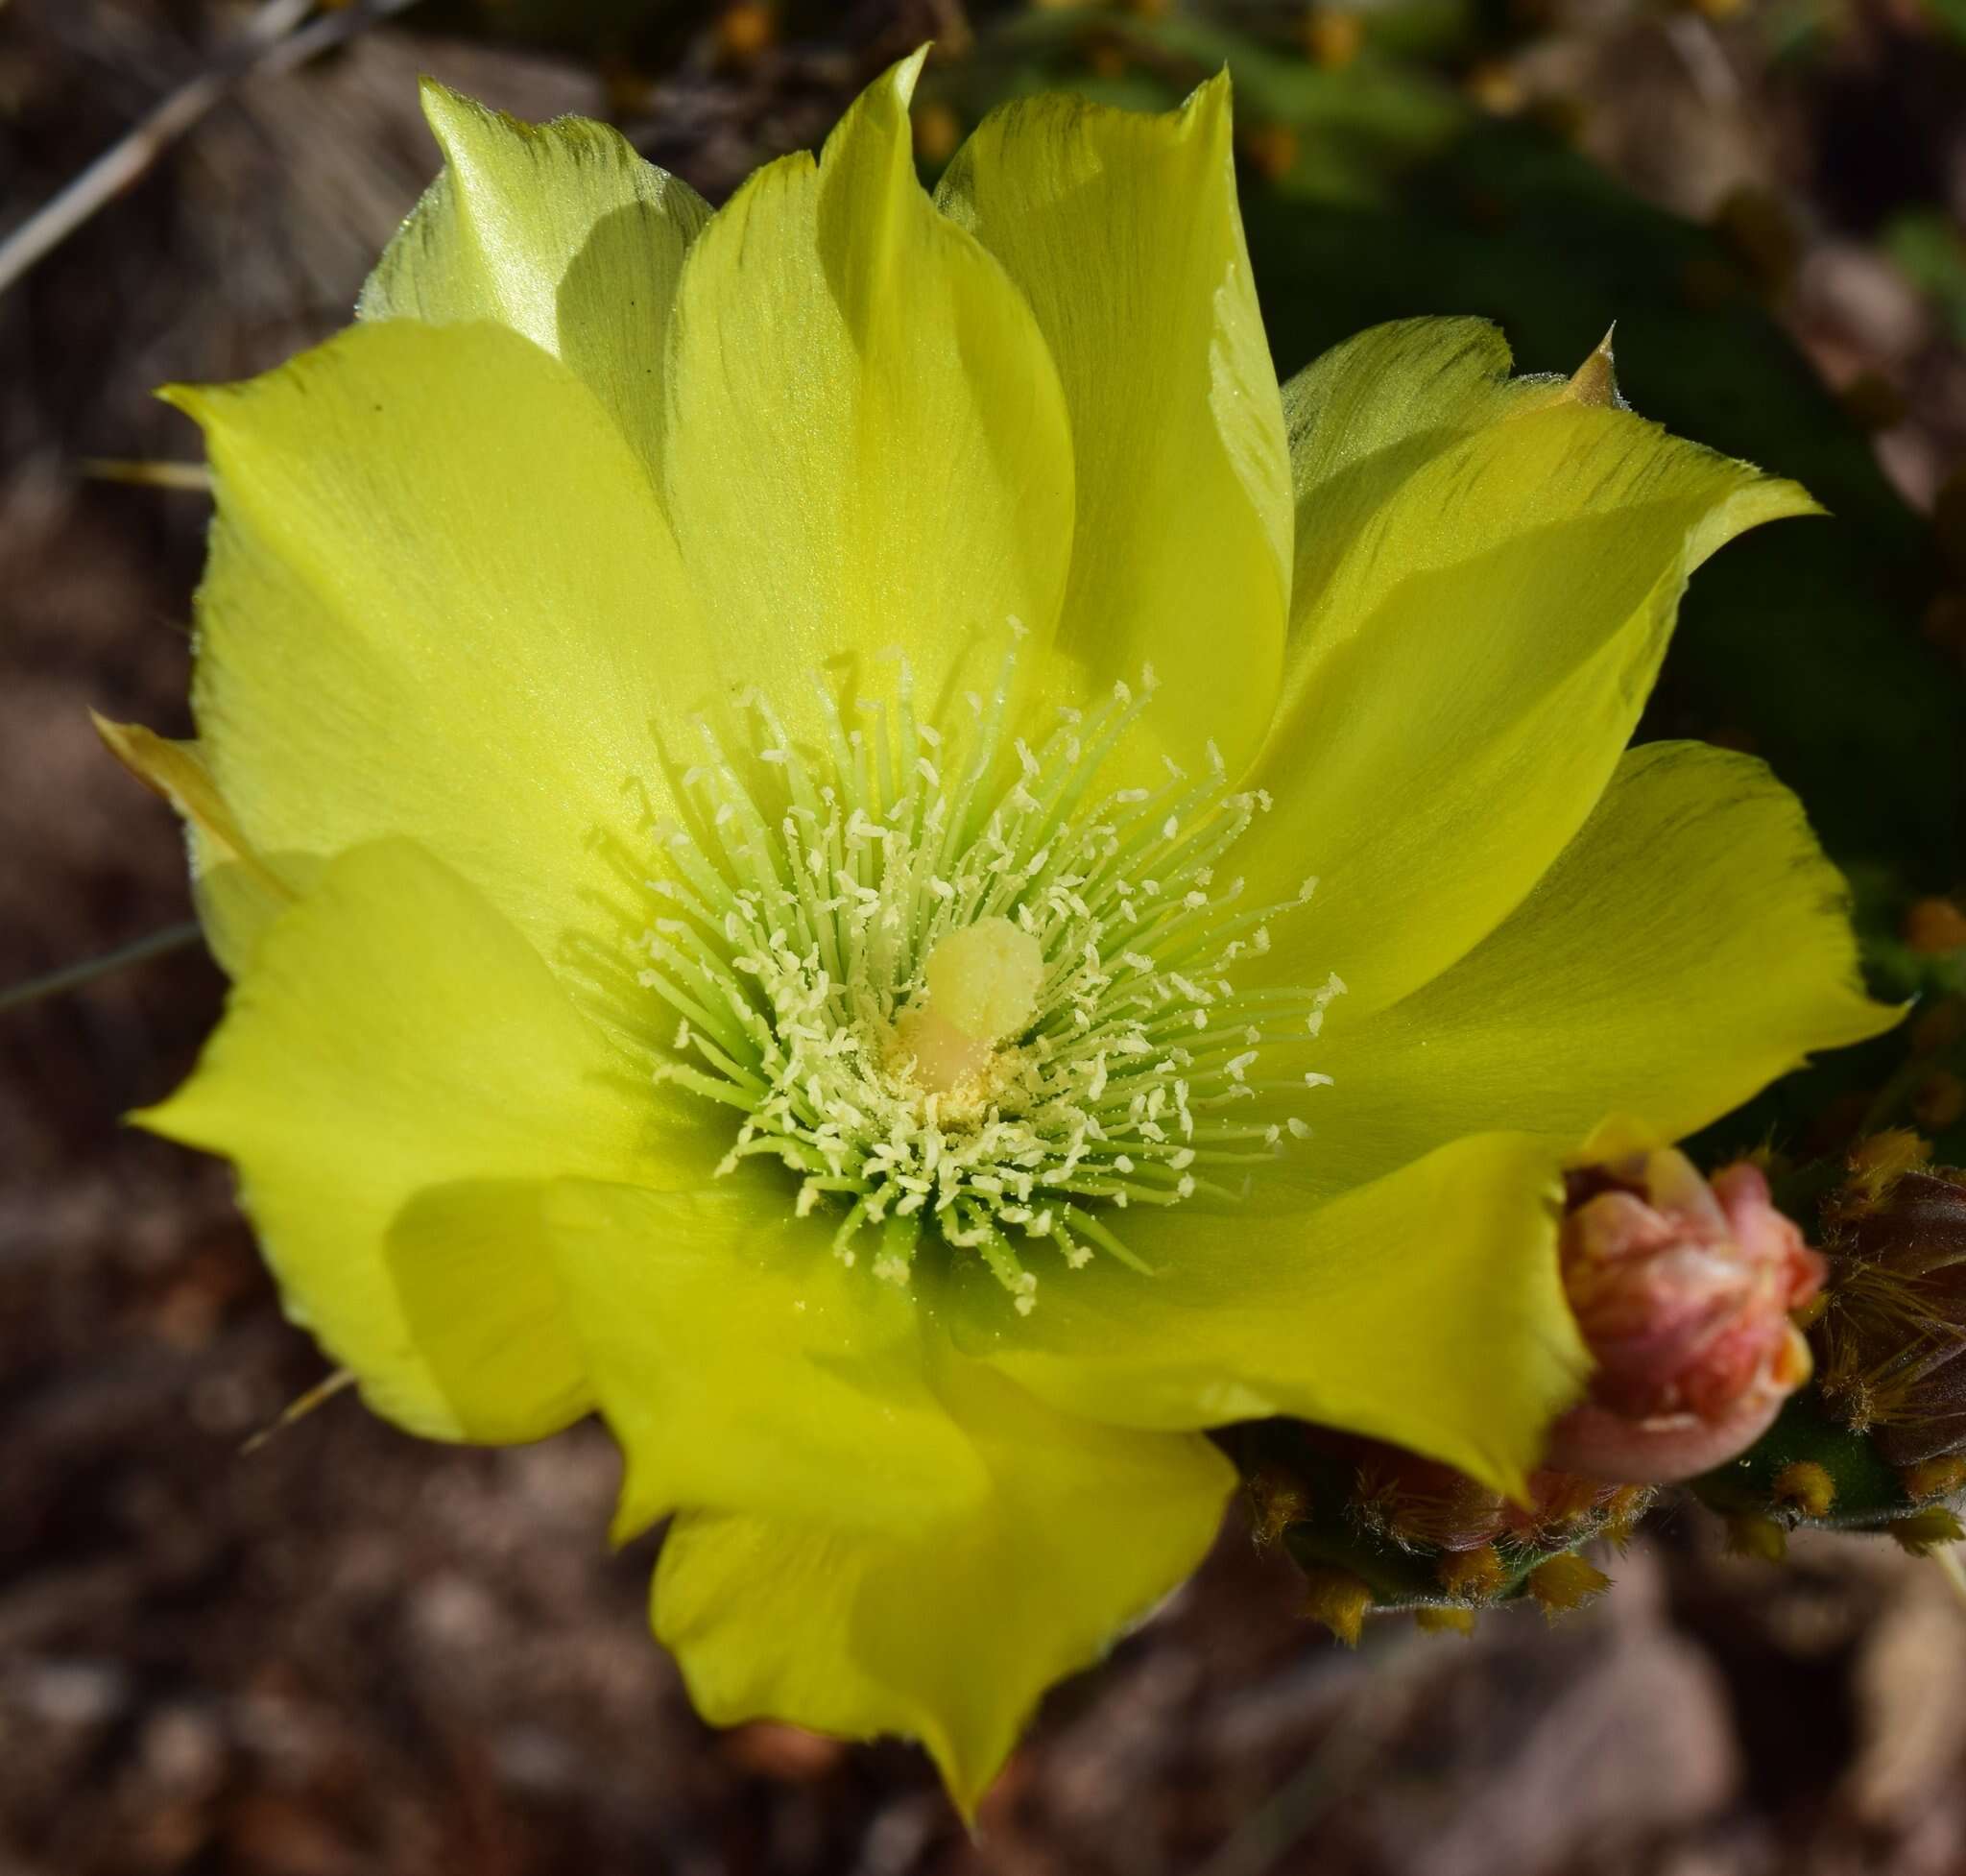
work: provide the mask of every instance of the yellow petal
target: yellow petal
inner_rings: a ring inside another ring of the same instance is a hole
[[[929,1387],[924,1369],[923,1318],[909,1295],[833,1253],[828,1222],[795,1216],[777,1168],[751,1168],[760,1177],[726,1179],[711,1191],[667,1192],[569,1181],[555,1189],[548,1211],[567,1305],[598,1405],[627,1456],[615,1533],[623,1541],[679,1507],[755,1512],[802,1523],[914,1535],[980,1503],[988,1484],[971,1446]]]
[[[148,1129],[230,1159],[290,1316],[313,1332],[332,1358],[356,1372],[375,1411],[437,1438],[537,1436],[563,1423],[585,1404],[566,1332],[534,1279],[551,1254],[523,1204],[511,1208],[504,1232],[487,1209],[416,1207],[432,1187],[677,1167],[675,1138],[652,1134],[660,1112],[643,1079],[576,1011],[528,943],[456,875],[408,843],[389,840],[330,859],[312,893],[268,927],[192,1077],[165,1102],[135,1117]],[[415,1288],[408,1310],[391,1265],[422,1253],[441,1260],[456,1280]],[[455,1343],[433,1349],[424,1334],[447,1304]],[[502,1351],[493,1361],[466,1359],[470,1349]]]
[[[1234,768],[1255,749],[1276,698],[1290,577],[1291,496],[1281,401],[1254,290],[1235,188],[1227,75],[1202,85],[1180,110],[1158,116],[1114,110],[1053,95],[1019,101],[991,113],[958,154],[938,189],[939,205],[999,257],[1027,297],[1059,367],[1070,418],[1077,474],[1077,529],[1062,643],[1099,682],[1137,681],[1145,662],[1164,681],[1155,720],[1180,754],[1191,758],[1211,735]]]
[[[244,386],[175,394],[204,426],[217,478],[218,515],[199,607],[194,695],[204,763],[249,848],[264,855],[324,854],[386,834],[411,836],[459,870],[557,963],[621,979],[635,934],[645,926],[649,807],[664,799],[656,733],[674,696],[711,694],[719,685],[644,470],[588,393],[535,347],[493,325],[434,328],[398,320],[358,328]],[[621,1004],[637,1001],[629,971]]]
[[[1512,1494],[1537,1460],[1549,1420],[1573,1399],[1588,1363],[1561,1287],[1555,1252],[1561,1151],[1521,1136],[1496,1134],[1463,1139],[1381,1179],[1319,1205],[1284,1180],[1261,1174],[1244,1205],[1197,1201],[1153,1217],[1131,1212],[1115,1229],[1153,1271],[1146,1276],[1105,1258],[1041,1282],[1035,1309],[1019,1317],[974,1268],[956,1267],[954,1309],[966,1347],[1063,1410],[1140,1429],[1190,1429],[1283,1414],[1372,1434],[1442,1460]]]
[[[284,861],[270,861],[253,851],[219,793],[198,742],[164,739],[142,726],[116,724],[91,711],[92,722],[103,741],[130,772],[171,804],[185,823],[190,845],[194,897],[211,950],[228,974],[236,976],[249,961],[265,927],[309,887],[318,872],[318,861],[307,855],[287,855]]]
[[[382,1251],[413,1353],[456,1418],[458,1434],[477,1443],[505,1443],[531,1440],[569,1423],[590,1409],[595,1397],[563,1301],[543,1209],[551,1186],[542,1179],[484,1177],[454,1180],[417,1191],[390,1222]]]
[[[1903,1014],[1863,995],[1841,878],[1819,851],[1796,799],[1757,759],[1693,743],[1659,743],[1630,751],[1588,824],[1517,912],[1455,968],[1384,1013],[1350,1027],[1335,1024],[1318,1050],[1318,1067],[1336,1077],[1303,1159],[1315,1175],[1341,1181],[1365,1177],[1474,1127],[1517,1127],[1574,1146],[1606,1116],[1618,1112],[1669,1141],[1702,1128],[1818,1050],[1849,1045],[1888,1029]]]
[[[1553,396],[1515,401],[1480,388],[1480,351],[1454,371],[1408,360],[1437,386],[1450,431],[1474,407],[1501,413],[1437,448],[1430,442],[1373,449],[1336,476],[1356,527],[1322,583],[1300,594],[1287,699],[1252,778],[1278,798],[1240,860],[1262,898],[1288,894],[1308,875],[1321,880],[1311,906],[1280,926],[1270,969],[1293,975],[1334,968],[1351,989],[1332,1011],[1338,1024],[1395,1000],[1466,952],[1518,904],[1591,811],[1627,740],[1658,669],[1687,577],[1708,554],[1749,525],[1813,507],[1802,490],[1668,436],[1627,412]],[[1418,393],[1395,376],[1385,395],[1408,399],[1407,429],[1424,437]],[[1321,524],[1313,499],[1299,526]]]
[[[931,206],[916,180],[906,106],[920,56],[875,83],[845,115],[817,162],[802,153],[757,172],[691,247],[678,299],[665,475],[679,543],[737,678],[771,683],[771,699],[795,729],[814,727],[814,674],[885,692],[893,678],[875,661],[890,646],[907,655],[931,705],[951,685],[990,689],[1014,614],[1031,633],[1021,669],[1038,685],[1055,625],[1071,541],[1071,452],[1056,373],[1025,305],[996,261]]]
[[[966,1523],[916,1541],[845,1533],[759,1517],[691,1514],[679,1520],[662,1550],[653,1602],[657,1635],[676,1652],[696,1708],[714,1724],[770,1716],[853,1739],[897,1732],[926,1744],[960,1809],[971,1816],[1048,1684],[1094,1661],[1115,1635],[1179,1583],[1210,1549],[1234,1475],[1225,1458],[1203,1438],[1113,1431],[1055,1413],[985,1371],[951,1361],[939,1378],[950,1408],[967,1426],[991,1475],[991,1497]]]
[[[424,80],[423,111],[444,155],[446,168],[421,198],[365,285],[357,309],[364,320],[413,318],[439,325],[489,320],[509,326],[564,362],[582,377],[652,465],[659,454],[666,327],[684,252],[710,209],[688,186],[640,158],[618,132],[603,124],[571,117],[535,128]]]
[[[1293,601],[1286,680],[1292,693],[1300,691],[1345,633],[1344,623],[1323,614],[1318,603],[1336,568],[1373,519],[1387,492],[1452,444],[1502,418],[1556,399],[1565,388],[1555,379],[1511,377],[1512,354],[1500,330],[1488,321],[1466,318],[1418,318],[1373,326],[1333,347],[1290,379],[1283,390],[1295,516]]]

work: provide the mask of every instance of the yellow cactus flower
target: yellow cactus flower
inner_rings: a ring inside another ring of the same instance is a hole
[[[448,162],[369,281],[354,328],[249,384],[170,393],[205,429],[218,507],[198,613],[195,743],[105,732],[190,821],[201,914],[233,990],[198,1070],[143,1124],[228,1160],[289,1309],[394,1423],[438,1439],[530,1441],[598,1410],[625,1452],[619,1534],[669,1518],[653,1614],[704,1715],[920,1739],[971,1808],[1041,1696],[1179,1582],[1209,1548],[1234,1474],[1205,1429],[1277,1413],[1355,1429],[1516,1491],[1584,1365],[1554,1256],[1561,1164],[1607,1111],[1680,1137],[1799,1062],[1893,1020],[1861,994],[1836,880],[1790,798],[1755,760],[1684,742],[1625,749],[1692,568],[1743,528],[1811,508],[1808,496],[1558,380],[1512,380],[1503,341],[1474,321],[1416,321],[1365,332],[1278,389],[1235,202],[1227,80],[1157,117],[1040,97],[985,120],[930,199],[916,181],[907,112],[919,57],[874,84],[824,146],[766,166],[717,213],[594,123],[522,127],[432,85],[426,108]]]

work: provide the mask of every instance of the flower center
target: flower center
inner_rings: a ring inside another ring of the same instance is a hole
[[[1005,731],[1011,664],[990,698],[968,697],[972,723],[960,744],[916,717],[905,663],[894,706],[859,705],[868,724],[850,728],[824,687],[828,745],[821,756],[793,748],[767,700],[749,699],[764,739],[738,762],[705,725],[706,758],[681,778],[691,825],[658,828],[664,867],[641,980],[679,1018],[671,1053],[656,1073],[740,1116],[722,1172],[763,1154],[797,1175],[796,1211],[836,1213],[835,1251],[851,1264],[868,1248],[875,1276],[905,1286],[925,1243],[980,1256],[1021,1311],[1032,1307],[1039,1279],[1025,1261],[1041,1249],[1075,1269],[1102,1251],[1138,1267],[1115,1216],[1136,1205],[1174,1206],[1203,1191],[1237,1197],[1256,1167],[1310,1129],[1276,1096],[1329,1083],[1329,1075],[1274,1072],[1268,1051],[1314,1039],[1340,979],[1312,988],[1235,988],[1234,967],[1269,950],[1271,923],[1309,899],[1315,878],[1281,903],[1247,907],[1241,878],[1220,878],[1218,866],[1269,799],[1230,790],[1219,756],[1199,779],[1169,763],[1160,786],[1097,789],[1098,774],[1147,701],[1122,685],[1100,710],[1066,711],[1040,749]]]

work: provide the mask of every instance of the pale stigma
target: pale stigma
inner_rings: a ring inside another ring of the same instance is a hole
[[[980,1076],[993,1061],[997,1044],[1023,1031],[1035,1016],[1045,962],[1037,939],[1003,917],[993,915],[948,933],[936,946],[924,964],[926,998],[904,1011],[896,1028],[901,1068],[923,1090],[947,1094]]]

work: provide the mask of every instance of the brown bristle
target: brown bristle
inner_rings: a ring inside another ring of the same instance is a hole
[[[1829,1471],[1818,1462],[1804,1460],[1791,1463],[1778,1472],[1771,1484],[1774,1498],[1810,1519],[1820,1519],[1828,1515],[1835,1500],[1835,1483]]]
[[[1527,1579],[1528,1592],[1550,1620],[1580,1608],[1609,1588],[1611,1578],[1576,1553],[1565,1553],[1546,1559],[1531,1572]]]
[[[1966,1485],[1966,1454],[1951,1454],[1927,1459],[1902,1469],[1899,1475],[1907,1496],[1916,1502],[1950,1497]]]
[[[1656,1488],[1648,1485],[1626,1485],[1615,1489],[1605,1509],[1604,1538],[1620,1551],[1629,1543],[1656,1496]]]
[[[1852,1176],[1834,1204],[1837,1211],[1876,1204],[1904,1174],[1924,1166],[1930,1158],[1930,1143],[1909,1129],[1890,1129],[1865,1137],[1852,1149],[1847,1163]]]
[[[1356,1648],[1361,1635],[1364,1618],[1375,1600],[1370,1587],[1355,1574],[1336,1567],[1315,1567],[1305,1571],[1307,1592],[1303,1614],[1321,1623],[1348,1648]]]
[[[1499,1592],[1507,1583],[1508,1574],[1498,1550],[1493,1544],[1485,1544],[1470,1550],[1445,1552],[1436,1560],[1435,1575],[1441,1585],[1449,1594],[1474,1601],[1484,1600]]]
[[[1278,1467],[1264,1466],[1246,1478],[1245,1490],[1251,1517],[1253,1538],[1259,1550],[1272,1548],[1290,1525],[1301,1522],[1309,1515],[1310,1498],[1301,1479]]]

